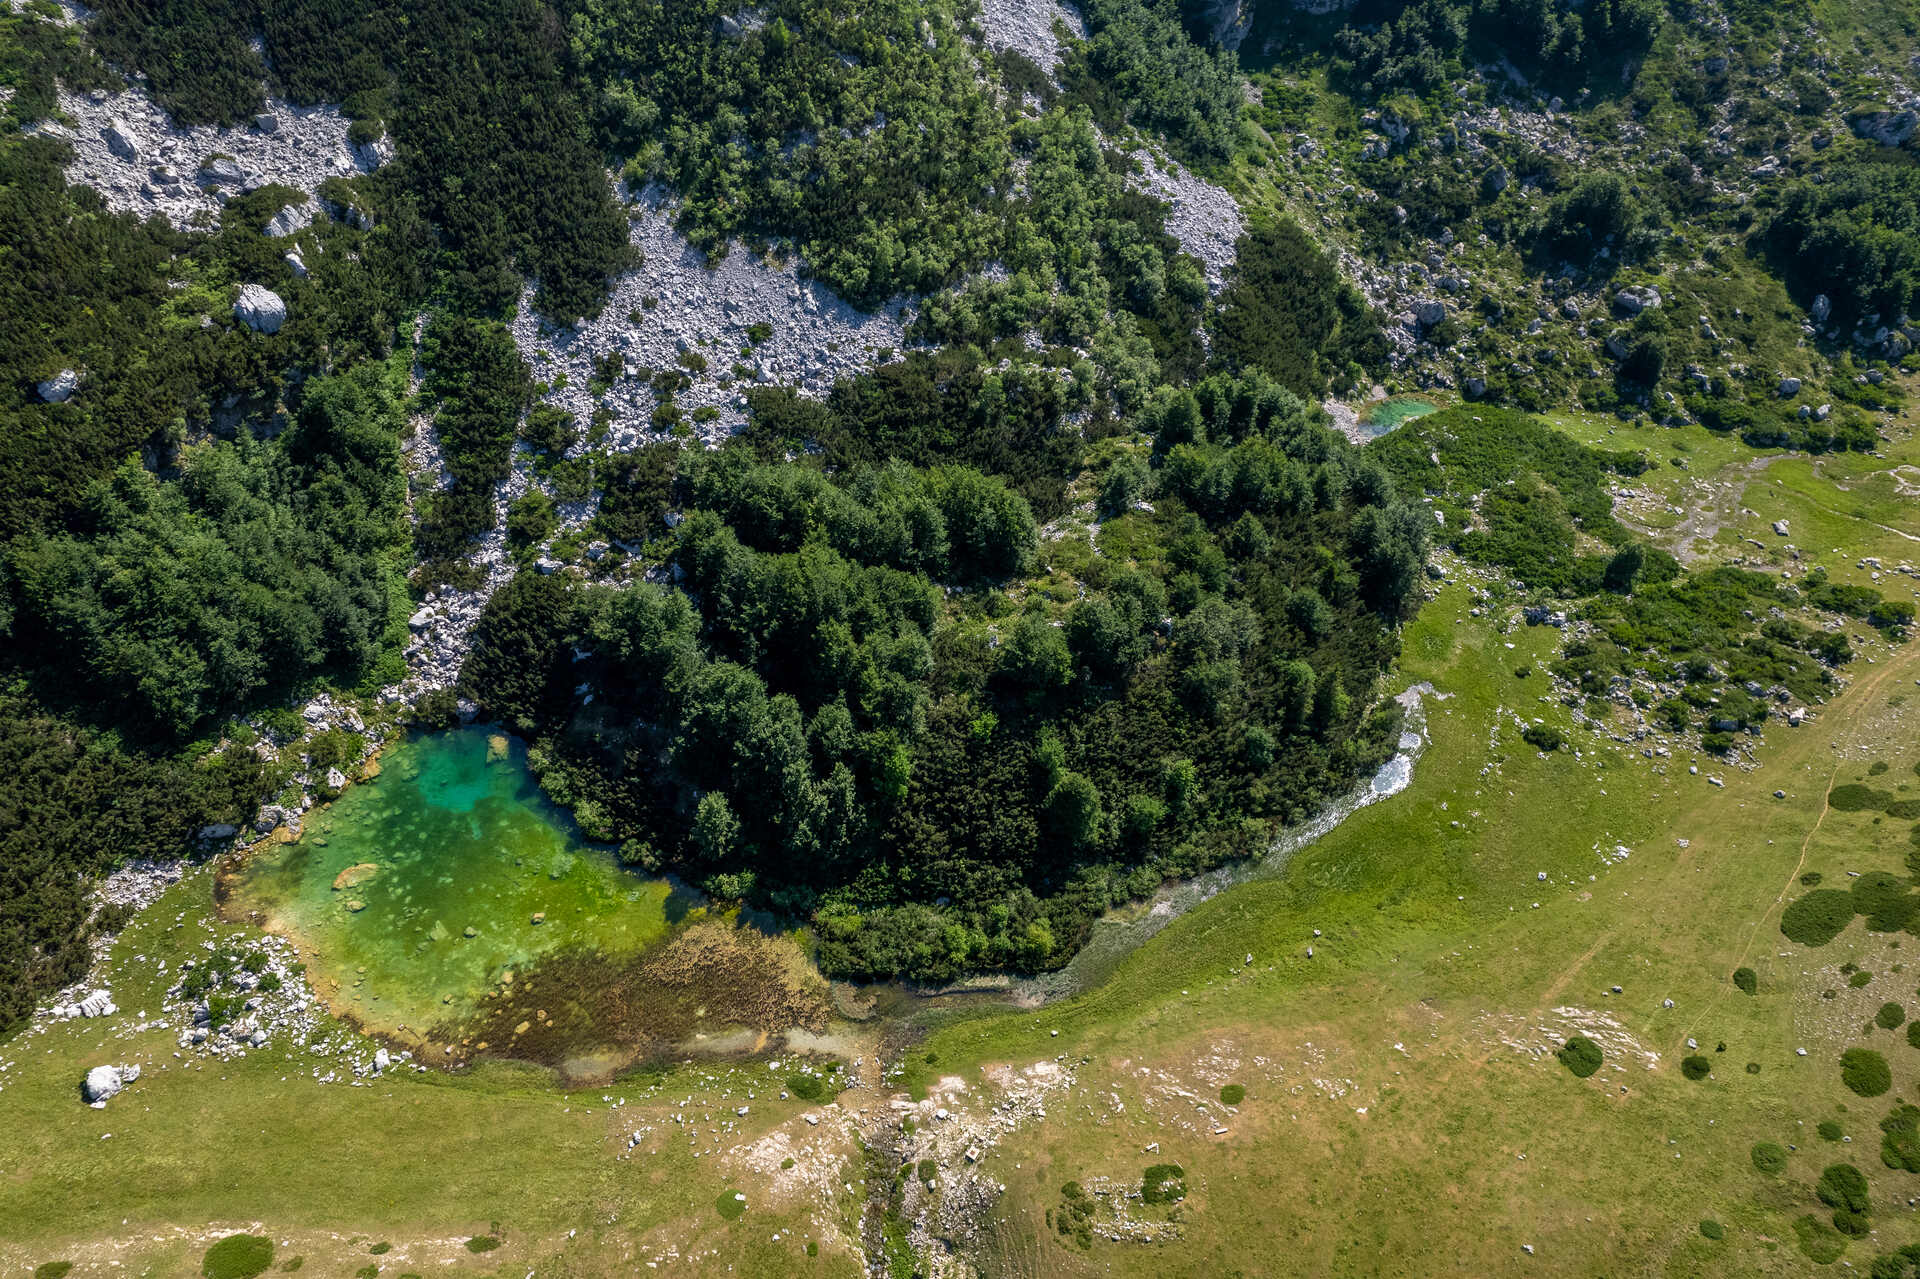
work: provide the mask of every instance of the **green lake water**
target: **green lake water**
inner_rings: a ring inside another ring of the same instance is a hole
[[[386,751],[378,778],[352,787],[328,810],[309,813],[301,841],[260,851],[242,870],[229,898],[229,908],[257,916],[300,946],[314,987],[334,1008],[376,1031],[414,1035],[465,1020],[501,979],[553,951],[578,948],[612,956],[638,951],[665,936],[684,905],[665,880],[643,878],[621,867],[609,851],[584,843],[567,814],[545,799],[526,765],[524,744],[479,728],[413,738]],[[343,871],[368,864],[376,868],[365,879],[334,884]]]
[[[1388,433],[1409,421],[1436,411],[1436,406],[1426,401],[1409,397],[1396,397],[1375,405],[1366,415],[1364,425],[1369,434],[1376,436]]]

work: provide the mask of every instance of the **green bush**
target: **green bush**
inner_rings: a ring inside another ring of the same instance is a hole
[[[1891,1088],[1891,1073],[1886,1059],[1879,1052],[1862,1048],[1853,1048],[1845,1051],[1841,1058],[1842,1080],[1851,1091],[1863,1097],[1876,1097],[1884,1094]]]
[[[1184,1179],[1184,1170],[1179,1164],[1168,1163],[1151,1166],[1145,1170],[1142,1186],[1142,1201],[1149,1204],[1168,1204],[1177,1202],[1186,1196],[1187,1188]]]
[[[1684,1058],[1681,1063],[1681,1070],[1684,1077],[1689,1080],[1697,1081],[1706,1078],[1711,1071],[1711,1062],[1707,1057],[1695,1054]]]
[[[1822,1139],[1831,1142],[1838,1142],[1844,1134],[1843,1128],[1837,1121],[1829,1120],[1823,1120],[1818,1123],[1817,1130]]]
[[[1732,981],[1735,986],[1744,993],[1751,996],[1757,992],[1757,974],[1751,967],[1742,967],[1735,970],[1732,976]]]
[[[1772,1142],[1759,1142],[1754,1145],[1750,1153],[1751,1160],[1756,1169],[1768,1175],[1776,1175],[1785,1169],[1788,1159],[1788,1153],[1784,1147]]]
[[[1725,1234],[1724,1227],[1718,1222],[1712,1219],[1702,1219],[1699,1224],[1700,1234],[1707,1239],[1717,1241],[1723,1239]]]
[[[730,1221],[738,1219],[745,1213],[747,1205],[742,1193],[731,1188],[722,1192],[715,1201],[715,1208],[722,1219]]]
[[[374,1244],[370,1247],[369,1251],[371,1255],[383,1255],[391,1250],[392,1246],[390,1242],[383,1241]]]
[[[1596,1073],[1603,1063],[1604,1055],[1600,1046],[1588,1037],[1576,1035],[1568,1039],[1556,1055],[1572,1074],[1580,1078],[1586,1078]]]
[[[501,1240],[495,1235],[486,1235],[469,1238],[465,1245],[468,1251],[474,1253],[484,1253],[498,1249],[501,1245]]]
[[[1846,1163],[1829,1164],[1823,1171],[1815,1187],[1816,1196],[1829,1207],[1845,1209],[1858,1213],[1866,1213],[1870,1207],[1869,1187],[1864,1175],[1853,1165]]]
[[[787,1077],[786,1083],[788,1091],[795,1097],[810,1102],[818,1102],[824,1100],[829,1094],[828,1082],[820,1076],[801,1073],[796,1073]]]
[[[272,1262],[274,1247],[272,1240],[263,1236],[236,1234],[220,1239],[208,1249],[203,1258],[202,1272],[206,1279],[251,1279],[267,1270]]]
[[[35,1268],[32,1279],[63,1279],[73,1268],[74,1262],[64,1260],[43,1263]]]
[[[1882,1158],[1887,1167],[1920,1173],[1920,1108],[1912,1105],[1899,1105],[1880,1124],[1883,1135]]]
[[[923,1158],[918,1163],[915,1170],[917,1179],[923,1183],[933,1182],[937,1179],[939,1170],[937,1162],[930,1158]]]
[[[1816,889],[1788,905],[1782,915],[1780,930],[1790,941],[1809,946],[1822,946],[1834,939],[1851,922],[1854,915],[1854,898],[1850,892],[1834,889]]]
[[[1846,1251],[1846,1238],[1811,1214],[1806,1214],[1795,1221],[1794,1228],[1799,1245],[1804,1255],[1818,1265],[1827,1265],[1838,1259]]]
[[[1562,731],[1551,725],[1540,724],[1528,726],[1522,733],[1523,739],[1540,750],[1546,752],[1557,751],[1565,745],[1565,737]]]
[[[1245,1095],[1245,1087],[1239,1084],[1230,1084],[1223,1087],[1220,1091],[1220,1099],[1223,1104],[1230,1106],[1239,1106],[1244,1099]]]
[[[1875,1016],[1875,1022],[1884,1029],[1895,1030],[1906,1021],[1903,1007],[1895,1002],[1887,1002],[1882,1005]]]
[[[1908,1023],[1906,1032],[1909,1045],[1920,1049],[1920,1020]]]
[[[1861,970],[1850,974],[1848,981],[1849,988],[1860,989],[1871,983],[1874,974],[1869,971]]]

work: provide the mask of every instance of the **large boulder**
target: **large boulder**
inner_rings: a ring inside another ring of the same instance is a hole
[[[140,156],[139,147],[129,126],[124,120],[114,117],[101,131],[101,135],[111,153],[118,158],[129,163],[138,163]]]
[[[82,1086],[82,1094],[87,1103],[96,1108],[103,1108],[107,1100],[121,1092],[125,1085],[139,1079],[140,1069],[138,1065],[117,1066],[103,1065],[92,1068],[86,1076]]]
[[[43,401],[49,403],[60,403],[66,401],[77,388],[79,376],[76,370],[68,368],[60,370],[53,377],[37,384],[37,392]]]
[[[1900,147],[1915,136],[1916,130],[1920,128],[1920,116],[1911,110],[1890,111],[1883,110],[1859,114],[1851,118],[1850,123],[1856,136],[1889,147]]]
[[[1417,323],[1423,328],[1430,328],[1440,323],[1446,316],[1446,309],[1444,303],[1435,298],[1420,298],[1412,303],[1411,309]]]
[[[276,333],[288,318],[285,301],[275,292],[253,284],[244,284],[235,303],[235,315],[240,321],[256,331],[269,334]]]
[[[1821,293],[1814,298],[1810,307],[1810,317],[1815,325],[1824,325],[1831,314],[1831,300],[1827,294]]]
[[[1646,310],[1656,309],[1662,305],[1663,299],[1657,288],[1650,285],[1626,287],[1617,292],[1613,300],[1615,307],[1629,315],[1638,315]]]

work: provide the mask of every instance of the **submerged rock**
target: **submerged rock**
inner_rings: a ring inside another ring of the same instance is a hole
[[[380,867],[375,863],[367,862],[353,865],[342,870],[335,878],[332,885],[334,892],[357,887],[377,877]]]

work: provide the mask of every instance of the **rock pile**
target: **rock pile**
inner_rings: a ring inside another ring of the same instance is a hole
[[[252,124],[225,128],[177,128],[144,90],[117,93],[61,94],[59,108],[74,124],[42,123],[35,130],[67,141],[75,155],[67,170],[69,181],[93,187],[111,210],[163,216],[180,228],[214,216],[229,197],[270,184],[286,185],[312,195],[328,178],[353,176],[376,168],[385,153],[378,147],[356,149],[348,141],[349,122],[335,106],[301,107],[273,99]]]
[[[849,305],[822,284],[801,279],[796,262],[758,259],[737,244],[718,262],[711,262],[672,227],[677,207],[660,187],[639,192],[632,208],[631,239],[643,256],[642,266],[617,280],[608,304],[598,317],[566,330],[549,329],[532,312],[525,298],[513,325],[516,341],[541,381],[556,384],[546,400],[572,413],[583,429],[598,406],[611,410],[614,420],[605,447],[621,451],[664,436],[649,420],[659,399],[642,373],[685,372],[691,383],[674,400],[688,415],[713,408],[695,427],[702,439],[716,443],[744,423],[746,386],[782,384],[819,397],[839,378],[871,368],[879,357],[901,348],[911,307],[899,299],[869,315]],[[617,356],[618,368],[601,394],[595,395],[596,374]]]

